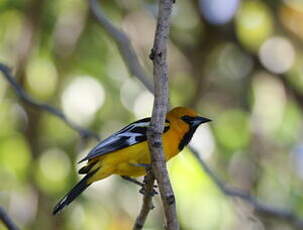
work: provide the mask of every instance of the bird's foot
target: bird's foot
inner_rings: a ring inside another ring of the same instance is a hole
[[[151,192],[147,192],[145,186],[141,186],[143,187],[139,190],[139,194],[140,193],[143,195],[145,195],[153,197],[153,196],[158,194],[158,192],[153,188]]]

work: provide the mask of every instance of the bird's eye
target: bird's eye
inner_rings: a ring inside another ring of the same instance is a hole
[[[187,123],[191,122],[193,119],[192,117],[185,115],[186,116],[182,116],[181,119]]]

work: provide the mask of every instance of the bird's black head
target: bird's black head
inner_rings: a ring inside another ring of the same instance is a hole
[[[189,143],[193,135],[200,124],[205,123],[211,121],[210,119],[202,117],[196,116],[191,116],[186,115],[181,117],[181,119],[189,125],[189,130],[185,134],[182,139],[179,145],[179,149],[182,150],[186,144],[187,145]]]

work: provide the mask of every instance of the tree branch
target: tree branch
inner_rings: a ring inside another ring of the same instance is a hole
[[[296,214],[292,211],[270,206],[262,203],[255,197],[248,193],[238,189],[227,187],[219,178],[209,167],[200,156],[198,152],[192,147],[189,147],[192,153],[198,161],[201,167],[213,181],[217,185],[221,192],[228,196],[233,197],[239,198],[252,206],[258,214],[262,216],[278,218],[285,221],[289,223],[298,229],[303,229],[303,220]]]
[[[150,127],[147,133],[148,142],[151,153],[151,159],[152,169],[158,184],[166,218],[167,230],[178,230],[179,226],[177,218],[175,198],[169,178],[166,166],[162,142],[162,135],[164,128],[164,123],[168,105],[168,78],[167,55],[167,41],[169,33],[170,17],[172,11],[173,1],[171,0],[160,0],[159,5],[156,30],[153,47],[151,51],[150,58],[152,59],[154,66],[153,72],[154,78],[154,97],[155,95]]]
[[[104,29],[108,34],[115,42],[120,51],[122,57],[129,71],[133,76],[137,77],[150,92],[153,92],[153,85],[151,82],[151,77],[147,76],[141,65],[132,45],[126,34],[122,31],[114,26],[110,20],[106,18],[100,6],[97,2],[97,0],[89,0],[89,4],[91,11],[95,17],[97,21]]]
[[[68,119],[67,118],[63,113],[63,112],[45,103],[42,103],[37,101],[27,94],[24,90],[17,82],[11,72],[10,68],[5,65],[1,63],[0,64],[0,70],[5,78],[15,91],[15,92],[19,97],[21,99],[26,103],[32,106],[48,112],[59,118],[65,122],[66,124],[79,133],[80,136],[84,138],[88,138],[93,137],[99,140],[99,138],[97,134],[87,129],[80,127],[73,122]]]
[[[18,228],[10,217],[2,207],[0,205],[0,219],[7,228],[9,230],[19,230],[19,228]]]
[[[143,201],[141,209],[139,214],[138,217],[137,217],[133,227],[133,230],[140,230],[142,229],[144,225],[146,220],[149,213],[154,207],[152,203],[152,195],[148,195],[151,194],[154,186],[154,182],[155,178],[154,179],[154,174],[149,170],[147,174],[144,178],[144,186],[143,188],[145,193],[143,197]]]

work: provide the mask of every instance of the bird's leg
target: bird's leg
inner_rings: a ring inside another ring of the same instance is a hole
[[[122,178],[138,185],[142,187],[141,188],[139,191],[141,194],[145,195],[146,193],[146,182],[144,179],[143,183],[140,182],[132,178],[126,176],[122,176]],[[131,165],[138,167],[143,167],[145,169],[148,174],[151,169],[151,165],[150,164],[138,163],[131,163]],[[154,188],[153,189],[151,193],[148,195],[153,196],[159,193],[154,189],[155,188],[157,188],[157,185],[153,185]]]
[[[144,181],[143,182],[144,186],[142,186],[141,190],[139,192],[144,195],[146,195],[153,196],[158,194],[158,192],[154,189],[157,188],[157,185],[153,185],[153,188],[151,192],[147,193],[148,180],[147,177],[144,177]],[[140,164],[140,166],[145,168],[147,174],[148,176],[150,172],[151,174],[152,169],[150,164]]]
[[[142,187],[141,188],[139,191],[140,193],[144,195],[146,193],[145,188],[145,182],[146,184],[145,180],[144,183],[142,183],[139,181],[133,178],[126,176],[121,176],[122,178],[123,179],[133,183]],[[158,193],[154,188],[150,195],[152,196],[158,194]],[[156,188],[157,187],[156,185],[152,186]]]
[[[158,194],[158,192],[154,189],[158,186],[154,185],[153,184],[153,188],[151,192],[147,193],[147,191],[146,187],[148,182],[144,179],[142,188],[138,191],[143,195],[146,195],[153,196]]]
[[[142,167],[147,171],[151,169],[151,165],[150,164],[136,163],[131,163],[131,165],[138,167]]]
[[[144,184],[137,180],[133,178],[126,176],[121,176],[123,179],[133,183],[142,187],[144,186]]]

